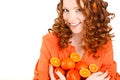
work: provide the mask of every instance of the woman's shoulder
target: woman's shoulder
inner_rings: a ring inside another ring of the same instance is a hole
[[[54,33],[45,33],[47,34],[43,35],[42,39],[51,40],[57,40],[58,38],[56,34]]]
[[[110,53],[108,52],[113,50],[112,40],[107,41],[103,46],[101,46],[97,51],[97,55],[99,55],[100,56],[109,54]]]
[[[43,42],[53,44],[58,44],[59,39],[55,33],[49,33],[45,34],[42,38]]]
[[[112,44],[112,40],[108,40],[110,41],[106,41],[108,42],[104,45],[102,46],[107,49],[109,49],[107,48],[114,46]]]
[[[58,41],[59,43],[59,39],[56,34],[52,33],[48,33],[46,34],[42,37],[42,44],[46,46],[50,53],[53,53],[51,55],[54,53],[58,52],[60,48]]]

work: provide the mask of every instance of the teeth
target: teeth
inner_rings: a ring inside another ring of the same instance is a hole
[[[70,24],[73,26],[80,24],[78,23],[73,23],[75,24]]]

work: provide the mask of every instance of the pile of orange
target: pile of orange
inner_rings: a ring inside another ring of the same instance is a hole
[[[54,75],[56,78],[57,80],[59,78],[55,72],[59,70],[63,75],[65,75],[67,80],[79,80],[82,78],[80,77],[85,78],[86,78],[90,76],[92,74],[90,73],[97,72],[98,71],[98,67],[94,64],[89,64],[89,66],[86,62],[82,61],[81,62],[81,57],[78,53],[75,52],[71,53],[71,54],[69,58],[64,58],[66,59],[60,60],[60,59],[56,57],[52,57],[50,60],[50,63],[54,66]]]

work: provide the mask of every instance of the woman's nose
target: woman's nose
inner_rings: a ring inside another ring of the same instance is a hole
[[[69,22],[73,22],[76,18],[76,16],[74,12],[70,12],[72,13],[69,13],[68,20]]]

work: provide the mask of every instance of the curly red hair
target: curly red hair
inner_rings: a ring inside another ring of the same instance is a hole
[[[109,25],[111,18],[112,20],[111,16],[113,17],[116,15],[113,13],[111,13],[107,11],[107,9],[108,3],[102,0],[82,0],[84,5],[84,8],[82,8],[80,4],[80,0],[76,0],[76,1],[78,5],[81,9],[85,17],[86,17],[84,22],[83,25],[84,29],[83,40],[85,43],[84,47],[88,47],[92,52],[96,53],[98,48],[102,46],[107,43],[107,41],[111,40],[111,39],[114,35],[110,33],[112,29],[113,28]],[[53,24],[52,29],[53,33],[55,33],[59,38],[60,39],[59,44],[61,48],[66,48],[68,45],[69,44],[69,40],[72,36],[72,32],[69,27],[65,24],[65,22],[63,18],[63,7],[62,9],[63,4],[63,0],[60,0],[60,1],[57,6],[58,17],[55,19],[55,23]]]

